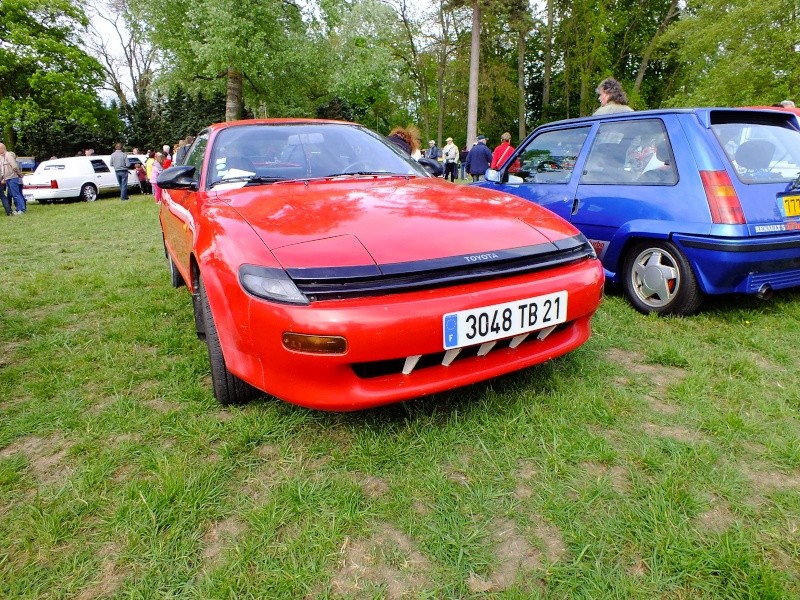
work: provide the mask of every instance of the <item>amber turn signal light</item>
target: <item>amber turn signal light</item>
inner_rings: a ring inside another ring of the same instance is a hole
[[[347,342],[345,338],[340,336],[327,336],[303,334],[290,332],[285,332],[282,337],[284,347],[292,351],[319,354],[344,354],[347,350]]]

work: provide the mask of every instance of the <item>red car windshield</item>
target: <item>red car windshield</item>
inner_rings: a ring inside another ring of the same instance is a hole
[[[263,124],[235,126],[221,131],[215,139],[209,162],[209,186],[229,182],[271,183],[275,181],[361,175],[381,175],[428,176],[423,168],[414,160],[376,134],[356,125],[330,123],[277,125]]]

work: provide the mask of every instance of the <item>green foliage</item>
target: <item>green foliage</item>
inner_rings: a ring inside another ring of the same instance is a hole
[[[681,79],[670,100],[670,105],[727,105],[731,106],[754,105],[770,105],[783,99],[795,97],[800,76],[800,66],[797,42],[800,37],[800,24],[797,4],[773,0],[749,0],[733,2],[722,0],[703,0],[692,3],[679,22],[673,26],[664,40],[681,66]]]
[[[40,156],[64,153],[58,134],[84,129],[83,139],[87,143],[117,136],[121,125],[111,110],[104,106],[97,95],[101,75],[100,64],[80,48],[79,33],[86,23],[86,18],[79,5],[68,0],[1,0],[0,5],[0,124],[11,146],[17,145],[18,152]]]

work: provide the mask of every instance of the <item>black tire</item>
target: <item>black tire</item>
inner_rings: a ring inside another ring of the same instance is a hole
[[[654,313],[661,315],[690,315],[700,307],[704,296],[698,285],[692,269],[682,252],[672,242],[651,240],[634,244],[626,254],[623,266],[623,289],[628,300],[637,310],[645,314]]]
[[[80,199],[84,201],[91,202],[95,201],[97,198],[98,190],[94,185],[90,183],[86,183],[81,187],[80,192]]]
[[[199,282],[199,292],[209,358],[214,394],[218,402],[223,405],[240,404],[244,403],[263,394],[258,390],[231,373],[227,368],[220,344],[219,339],[203,282],[200,277]]]
[[[180,272],[177,268],[171,256],[167,255],[170,273],[171,283],[172,287],[177,288],[181,287],[186,285],[183,277]]]

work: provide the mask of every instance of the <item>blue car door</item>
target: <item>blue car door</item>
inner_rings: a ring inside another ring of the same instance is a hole
[[[574,206],[570,220],[591,242],[607,269],[612,273],[617,270],[620,250],[628,233],[646,232],[654,237],[668,237],[680,220],[693,221],[696,228],[698,217],[687,206],[696,204],[690,189],[691,177],[679,182],[675,156],[675,142],[684,154],[692,156],[683,136],[674,122],[675,135],[671,140],[667,130],[667,122],[661,118],[636,118],[617,120],[600,123],[590,143],[577,187]],[[699,199],[704,202],[698,209],[707,211],[701,189]]]
[[[568,220],[573,210],[580,171],[579,159],[592,127],[586,124],[568,128],[543,131],[526,140],[516,152],[509,171],[508,181],[503,183],[483,182],[477,185],[507,192],[539,204]]]

